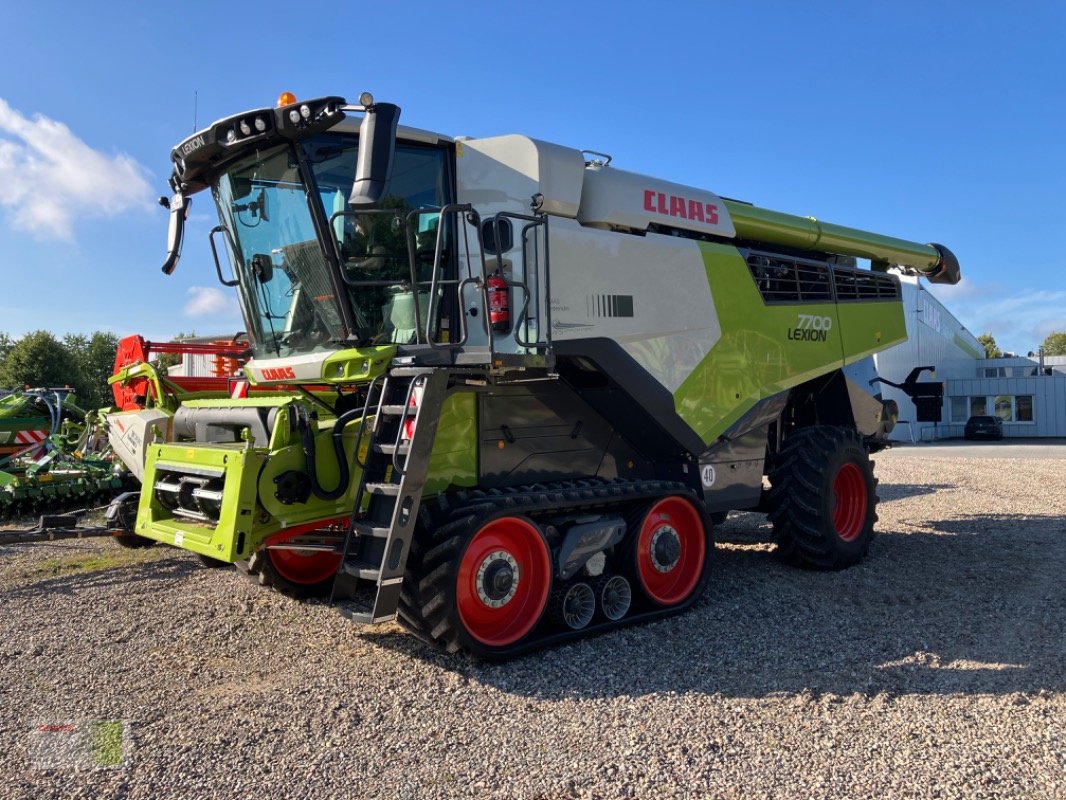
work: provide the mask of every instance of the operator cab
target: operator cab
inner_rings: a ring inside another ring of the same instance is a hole
[[[403,130],[396,139],[397,107],[381,104],[385,123],[374,119],[371,97],[362,122],[345,119],[341,98],[327,98],[270,110],[253,111],[220,121],[174,148],[173,198],[162,203],[171,209],[171,228],[165,272],[172,272],[177,262],[191,194],[210,187],[221,220],[210,236],[220,282],[236,287],[256,358],[279,358],[346,346],[385,344],[410,345],[426,341],[448,341],[454,312],[446,301],[429,302],[436,254],[442,279],[452,279],[456,263],[447,219],[439,211],[455,200],[451,142],[431,134]],[[229,257],[231,279],[225,277],[216,240],[224,242],[222,258]],[[360,152],[361,137],[375,142],[374,153]],[[379,143],[388,136],[387,149]]]

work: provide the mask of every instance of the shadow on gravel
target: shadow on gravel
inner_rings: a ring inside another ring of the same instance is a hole
[[[718,694],[733,697],[876,694],[1010,694],[1066,691],[1063,655],[1066,650],[1066,517],[975,516],[948,522],[915,522],[914,529],[881,531],[864,564],[836,573],[807,572],[782,565],[767,546],[719,545],[710,588],[693,610],[664,621],[624,629],[499,664],[479,663],[430,651],[409,635],[364,633],[365,640],[447,668],[467,678],[513,694],[546,699],[636,697],[658,693]]]
[[[957,484],[894,484],[882,482],[877,485],[877,494],[882,502],[897,500],[913,497],[934,494],[938,492],[957,488]]]
[[[0,589],[0,598],[27,598],[45,595],[71,595],[97,588],[112,586],[131,587],[136,584],[182,578],[203,569],[200,564],[180,554],[138,563],[118,564],[107,568],[63,573],[54,577],[44,577],[17,585],[10,589]]]

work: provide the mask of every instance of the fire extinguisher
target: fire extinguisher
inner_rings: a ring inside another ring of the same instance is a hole
[[[487,279],[486,284],[489,306],[489,319],[494,332],[507,332],[510,328],[510,309],[509,288],[507,283],[500,271],[495,271]]]

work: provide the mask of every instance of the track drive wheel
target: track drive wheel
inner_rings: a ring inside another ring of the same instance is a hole
[[[489,516],[470,515],[441,526],[431,540],[413,548],[399,606],[399,620],[421,639],[453,652],[463,649],[482,657],[500,656],[531,633],[543,617],[552,587],[551,557],[542,531],[525,516]]]
[[[866,555],[874,534],[877,498],[873,465],[857,433],[851,429],[829,426],[813,426],[795,431],[785,443],[770,475],[769,516],[779,551],[784,558],[798,565],[818,569],[839,569],[856,564]]]
[[[703,513],[685,497],[675,495],[657,499],[639,519],[635,528],[636,532],[631,544],[631,561],[637,584],[645,595],[655,606],[666,607],[680,605],[691,597],[703,584],[703,578],[708,564],[709,536]]]

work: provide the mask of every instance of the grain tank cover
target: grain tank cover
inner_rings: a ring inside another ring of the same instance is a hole
[[[457,144],[459,194],[461,201],[487,206],[510,205],[517,201],[522,209],[528,210],[534,196],[538,196],[538,209],[541,213],[572,218],[576,216],[581,199],[584,158],[580,151],[519,135],[505,135],[496,137],[460,140]]]
[[[726,237],[735,237],[735,229],[725,204],[715,193],[657,179],[599,164],[591,164],[586,168],[578,219],[582,224],[597,227],[645,231],[654,223],[667,228],[687,230]]]

